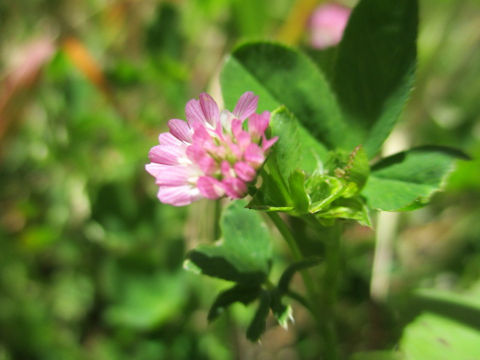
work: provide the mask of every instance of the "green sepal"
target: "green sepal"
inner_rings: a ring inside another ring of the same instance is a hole
[[[362,225],[370,227],[372,226],[371,220],[369,214],[369,210],[366,203],[362,197],[357,196],[352,198],[341,198],[332,203],[330,207],[325,211],[314,214],[317,218],[325,220],[341,218],[342,219],[349,219],[358,221]]]

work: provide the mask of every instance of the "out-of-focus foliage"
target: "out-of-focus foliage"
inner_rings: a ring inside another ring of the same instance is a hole
[[[216,210],[203,203],[188,209],[165,206],[156,201],[154,183],[143,170],[147,153],[169,118],[182,117],[186,101],[211,85],[210,81],[218,73],[224,55],[243,37],[274,38],[292,10],[293,0],[272,1],[242,0],[139,1],[125,0],[79,1],[21,0],[0,2],[0,359],[250,359],[254,358],[317,359],[318,343],[307,315],[295,307],[298,322],[288,333],[268,322],[262,346],[246,344],[242,334],[254,314],[238,305],[210,326],[206,322],[208,308],[225,283],[193,276],[181,268],[185,253],[196,243],[213,241],[215,230],[207,226]],[[480,101],[480,49],[479,45],[480,3],[475,0],[425,0],[421,2],[418,80],[398,130],[413,146],[428,143],[462,148],[474,160],[462,163],[449,181],[449,193],[435,196],[432,205],[414,213],[402,215],[396,243],[391,292],[408,306],[405,294],[417,285],[474,295],[480,278]],[[391,348],[397,343],[407,348],[429,322],[447,327],[450,320],[438,319],[438,315],[423,315],[406,327],[402,338],[403,321],[397,321],[398,313],[369,299],[371,256],[374,245],[372,233],[365,228],[353,227],[347,230],[344,253],[346,278],[342,279],[338,316],[343,353]],[[54,49],[45,59],[23,50],[25,44],[39,41]],[[302,250],[322,253],[311,234],[306,233]],[[26,64],[32,66],[28,73],[14,72]],[[471,328],[457,330],[470,336]],[[304,228],[292,219],[292,227]],[[274,276],[284,268],[272,268]]]
[[[186,101],[208,85],[224,55],[238,38],[247,35],[267,36],[286,15],[291,2],[279,1],[274,11],[258,11],[263,7],[243,7],[240,1],[190,1],[181,3],[146,1],[36,1],[0,2],[0,53],[2,88],[0,92],[1,145],[0,192],[0,359],[233,359],[229,332],[223,320],[206,332],[206,305],[214,299],[210,289],[223,285],[207,282],[200,284],[180,267],[190,242],[201,240],[204,217],[187,222],[187,209],[162,206],[155,197],[155,186],[144,170],[148,149],[157,141],[156,136],[170,117],[182,117]],[[15,74],[31,64],[35,55],[21,48],[32,42],[47,43],[55,49],[47,59],[31,70],[32,81],[15,81]],[[263,26],[257,27],[249,23],[260,18]]]

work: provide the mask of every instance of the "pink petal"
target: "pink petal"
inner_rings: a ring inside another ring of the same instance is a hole
[[[227,151],[223,145],[220,145],[216,147],[210,152],[212,153],[219,158],[225,158],[227,154]]]
[[[272,138],[267,140],[265,136],[266,135],[262,135],[262,150],[265,152],[272,146],[275,144],[278,139],[278,136]]]
[[[181,145],[183,144],[179,139],[174,136],[169,132],[164,132],[166,133],[161,133],[159,136],[159,143],[162,145]]]
[[[206,143],[211,141],[211,136],[210,134],[204,126],[198,123],[194,123],[193,126],[194,131],[192,136],[193,142],[194,143],[200,146],[202,146]]]
[[[167,165],[163,165],[155,163],[150,163],[145,165],[145,170],[151,175],[155,177],[162,171],[163,171],[163,166],[169,166]]]
[[[251,115],[256,111],[258,103],[258,96],[255,96],[253,92],[245,92],[240,98],[237,103],[233,112],[236,117],[243,121]]]
[[[202,158],[208,156],[208,155],[204,148],[195,144],[188,147],[187,146],[186,153],[187,156],[191,161],[196,163],[198,161]]]
[[[156,184],[162,186],[174,186],[187,185],[190,177],[192,176],[192,171],[188,167],[182,166],[175,166],[161,165],[157,164],[156,168],[152,167],[148,170],[152,174],[149,170],[153,170],[156,180]]]
[[[201,196],[197,188],[187,185],[177,186],[170,187],[166,186],[164,187],[160,187],[157,195],[160,201],[166,204],[177,206],[182,206],[187,205],[201,198]]]
[[[225,142],[226,142],[226,144],[227,152],[233,154],[235,158],[234,160],[241,159],[243,155],[243,151],[241,147],[237,144],[233,143],[232,139],[231,138],[227,138]]]
[[[233,120],[231,123],[231,128],[232,134],[236,137],[243,131],[242,126],[242,121],[239,119],[233,119]]]
[[[221,164],[221,169],[222,175],[226,178],[228,178],[235,177],[235,173],[231,166],[229,162],[225,160],[223,160]]]
[[[241,180],[237,178],[230,178],[223,180],[223,182],[224,188],[226,193],[229,197],[237,199],[241,198],[245,196],[247,191],[247,187],[245,183]]]
[[[185,156],[185,149],[179,146],[171,145],[158,145],[150,149],[149,155],[149,159],[153,162],[161,164],[170,165],[175,165],[179,163],[179,159]]]
[[[205,198],[212,199],[217,199],[221,197],[225,194],[224,186],[221,182],[214,178],[209,176],[201,176],[197,182],[197,186],[200,192]]]
[[[193,131],[185,121],[177,119],[172,119],[168,121],[168,126],[172,135],[178,139],[188,143],[192,143],[192,135]]]
[[[270,112],[266,111],[261,114],[262,115],[254,114],[250,116],[248,124],[249,128],[249,132],[255,137],[259,137],[263,135],[265,131],[269,124],[270,118]]]
[[[234,119],[232,122],[232,132],[235,138],[236,143],[240,146],[240,148],[244,149],[250,144],[251,140],[250,134],[242,129],[242,121],[238,119]]]
[[[190,126],[193,126],[193,124],[205,124],[206,122],[205,116],[202,109],[199,101],[195,99],[191,99],[193,100],[188,101],[185,108],[186,118]]]
[[[235,171],[238,177],[242,180],[246,182],[250,182],[251,181],[255,178],[256,174],[256,173],[255,169],[246,163],[244,162],[237,162],[234,166]]]
[[[203,93],[199,95],[199,102],[205,118],[209,124],[215,127],[219,121],[219,110],[217,105],[215,101],[210,95],[206,93]]]
[[[261,148],[256,144],[252,143],[246,148],[244,156],[246,162],[247,162],[255,168],[257,168],[263,163],[265,159],[264,154]]]
[[[242,131],[237,137],[236,139],[237,143],[241,149],[245,149],[249,146],[251,142],[251,138],[250,134],[245,131]],[[240,157],[239,155],[238,157]]]
[[[196,145],[192,145],[187,148],[186,153],[189,159],[199,167],[204,174],[211,175],[217,170],[216,163],[202,147]]]

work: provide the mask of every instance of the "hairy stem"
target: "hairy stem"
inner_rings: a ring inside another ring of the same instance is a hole
[[[327,344],[336,344],[331,351],[333,352],[332,357],[334,359],[338,359],[339,355],[337,346],[338,342],[337,335],[334,310],[337,299],[339,274],[340,274],[340,241],[341,229],[340,225],[337,221],[329,230],[329,235],[325,242],[326,246],[326,260],[325,285],[325,319],[328,337]]]
[[[329,232],[327,242],[327,268],[325,276],[325,294],[320,294],[316,287],[310,274],[306,269],[300,272],[306,288],[308,304],[307,309],[309,309],[313,315],[324,340],[324,359],[329,360],[338,360],[337,340],[333,312],[333,306],[336,300],[339,260],[339,241],[340,229],[336,225],[335,230]],[[269,212],[267,214],[289,246],[296,261],[300,261],[304,258],[298,246],[296,239],[289,228],[277,213]],[[316,224],[320,227],[320,224]]]

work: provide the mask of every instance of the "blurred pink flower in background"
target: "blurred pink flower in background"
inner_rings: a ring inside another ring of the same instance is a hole
[[[34,79],[42,67],[53,55],[56,49],[52,40],[48,38],[41,38],[30,42],[18,51],[18,53],[13,55],[12,60],[11,71],[7,75],[5,87],[11,89],[23,86],[28,86]]]
[[[311,46],[315,48],[322,49],[329,47],[334,46],[340,42],[351,12],[351,9],[335,3],[327,3],[316,8],[310,19],[310,32]]]
[[[52,39],[45,37],[33,40],[22,46],[17,51],[10,53],[10,63],[7,67],[5,72],[0,74],[0,139],[6,131],[8,127],[11,117],[6,114],[9,103],[13,102],[18,94],[32,86],[43,68],[54,54],[57,49]]]
[[[256,114],[258,99],[252,92],[246,92],[239,99],[232,114],[226,110],[220,111],[214,99],[206,93],[200,94],[199,100],[193,99],[188,102],[185,109],[187,121],[176,119],[169,120],[168,125],[170,131],[159,135],[159,145],[153,147],[149,153],[150,163],[146,165],[146,171],[153,175],[159,188],[158,197],[161,202],[177,206],[187,205],[202,198],[215,199],[225,196],[235,199],[244,197],[247,193],[247,184],[255,179],[257,170],[265,162],[267,150],[276,142],[277,138],[267,139],[264,135],[270,120],[270,114],[267,110],[261,114]]]

